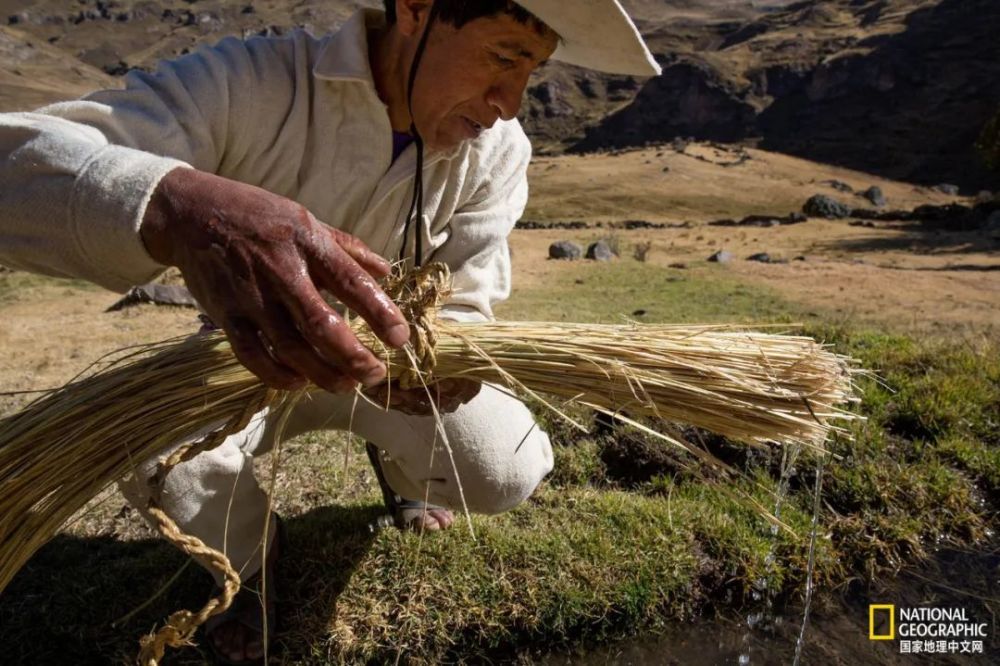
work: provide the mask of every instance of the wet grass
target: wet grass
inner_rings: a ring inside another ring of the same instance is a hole
[[[543,415],[556,448],[556,470],[530,502],[503,516],[474,518],[475,540],[464,527],[425,537],[367,528],[378,514],[378,492],[359,443],[337,434],[311,434],[285,445],[277,504],[287,520],[291,542],[283,571],[281,650],[289,662],[306,664],[477,661],[598,642],[714,612],[733,613],[746,607],[754,585],[765,579],[779,600],[797,598],[803,587],[815,467],[807,457],[796,465],[780,517],[791,529],[774,535],[741,495],[773,508],[782,452],[768,449],[749,451],[703,433],[687,432],[745,474],[735,485],[712,481],[687,461],[637,433],[601,427],[586,435]],[[805,331],[854,356],[881,378],[862,378],[864,421],[829,446],[837,458],[826,467],[815,577],[823,591],[837,590],[852,580],[877,579],[925,556],[940,544],[974,544],[996,528],[995,508],[1000,486],[1000,349],[984,340],[919,341],[890,334],[809,323]],[[206,576],[191,566],[163,594],[117,627],[110,623],[146,601],[183,563],[179,555],[144,531],[133,512],[114,499],[41,552],[0,600],[0,637],[14,663],[58,663],[72,653],[79,663],[121,661],[134,653],[135,639],[172,611],[201,603],[210,586]],[[572,266],[542,293],[518,292],[503,316],[538,319],[612,320],[642,307],[646,321],[795,321],[800,312],[771,293],[740,285],[718,271],[663,271],[628,261],[598,269]],[[171,656],[171,664],[202,663],[205,654],[194,647]]]

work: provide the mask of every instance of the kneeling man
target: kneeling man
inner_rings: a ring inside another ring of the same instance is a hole
[[[464,381],[443,382],[437,389],[459,479],[447,455],[431,455],[436,428],[424,391],[385,390],[385,365],[353,335],[338,309],[328,304],[324,291],[364,318],[383,342],[399,348],[409,340],[409,324],[377,285],[392,261],[446,263],[454,275],[454,291],[439,316],[460,321],[487,320],[495,303],[509,296],[511,276],[507,237],[526,205],[530,145],[516,118],[530,74],[550,57],[614,74],[654,75],[660,70],[617,0],[386,0],[385,11],[361,10],[334,34],[319,39],[302,32],[283,38],[230,39],[161,65],[155,73],[131,72],[125,90],[105,91],[30,113],[0,114],[0,263],[52,275],[84,278],[117,291],[147,281],[169,266],[177,266],[208,317],[226,333],[239,360],[271,387],[293,389],[311,383],[321,388],[301,403],[281,435],[286,437],[321,428],[351,429],[364,438],[398,526],[448,528],[461,503],[459,478],[469,510],[495,514],[526,499],[553,465],[549,442],[524,405],[500,389]],[[249,586],[278,556],[280,540],[260,543],[269,506],[252,473],[251,459],[274,446],[276,423],[261,412],[247,429],[168,474],[161,504],[183,530],[226,552]],[[252,662],[263,655],[261,604],[252,594],[209,625],[209,644],[230,663]],[[156,461],[149,461],[121,486],[137,507],[145,506],[145,481]],[[373,396],[371,402],[354,399],[359,384]]]

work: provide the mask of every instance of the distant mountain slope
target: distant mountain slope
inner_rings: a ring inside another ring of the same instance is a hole
[[[152,69],[158,60],[177,56],[202,43],[212,43],[227,35],[275,34],[299,26],[320,33],[332,30],[360,6],[381,6],[380,0],[244,0],[233,2],[222,0],[162,0],[0,0],[0,22],[64,52],[66,67],[37,73],[36,80],[54,93],[48,96],[10,94],[0,98],[0,110],[22,109],[61,97],[73,97],[83,92],[66,79],[73,66],[83,63],[118,77],[132,67]],[[630,77],[610,77],[553,62],[534,78],[521,118],[540,152],[559,150],[584,138],[584,128],[595,124],[633,99],[641,84]],[[730,32],[775,6],[787,5],[790,0],[624,0],[644,31],[655,35],[659,50],[690,50],[720,41],[719,32]],[[10,71],[5,60],[0,60],[0,78]]]
[[[973,147],[976,135],[1000,103],[1000,5],[997,0],[815,0],[803,2],[745,24],[725,37],[717,48],[660,50],[665,67],[664,76],[645,82],[633,101],[594,126],[572,150],[583,151],[666,140],[678,136],[729,141],[759,137],[763,148],[921,183],[956,182],[970,189],[995,185],[996,179],[977,160]]]
[[[62,51],[17,30],[0,26],[0,85],[0,110],[29,109],[71,97],[75,97],[98,88],[114,86],[115,82],[112,77],[67,55]]]
[[[1000,0],[623,0],[665,68],[664,76],[649,80],[599,74],[552,62],[533,77],[520,117],[538,152],[587,151],[669,140],[678,136],[730,141],[754,140],[769,149],[921,183],[956,182],[970,189],[996,185],[972,151],[973,138],[1000,101]],[[130,67],[154,68],[156,62],[229,35],[276,34],[298,26],[320,33],[332,30],[360,6],[380,6],[380,0],[0,0],[0,24],[9,24],[0,38],[0,110],[26,109],[116,83]]]
[[[39,103],[74,97],[96,88],[116,85],[115,80],[133,67],[153,69],[159,60],[178,56],[203,43],[213,43],[229,35],[279,34],[292,28],[303,27],[321,34],[340,24],[360,6],[378,4],[374,1],[346,0],[244,0],[235,2],[224,0],[44,0],[0,0],[0,22],[38,45],[46,46],[66,64],[64,68],[39,69],[33,73],[31,86],[40,86],[53,94],[20,94],[3,82],[12,77],[13,63],[28,52],[22,47],[17,49],[10,41],[0,60],[0,111],[31,108]],[[112,76],[93,80],[93,85],[75,86],[73,69],[83,66]]]

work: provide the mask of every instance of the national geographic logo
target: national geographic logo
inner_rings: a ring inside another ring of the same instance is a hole
[[[988,635],[987,630],[988,624],[971,619],[966,608],[910,607],[901,607],[897,610],[894,604],[871,604],[869,608],[869,639],[875,641],[888,641],[899,640],[899,653],[904,654],[983,654],[984,642]]]
[[[895,609],[894,605],[888,604],[874,604],[869,606],[869,636],[870,640],[895,640]]]

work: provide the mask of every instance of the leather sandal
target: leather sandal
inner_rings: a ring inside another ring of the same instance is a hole
[[[380,452],[377,446],[370,442],[366,442],[366,452],[373,468],[382,494],[387,513],[370,526],[373,531],[390,523],[400,530],[411,529],[415,520],[424,516],[427,512],[436,510],[443,511],[449,511],[444,507],[417,500],[406,499],[395,493],[386,481],[381,462]]]

